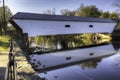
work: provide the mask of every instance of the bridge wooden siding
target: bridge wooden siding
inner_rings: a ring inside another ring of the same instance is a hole
[[[23,33],[28,33],[29,36],[44,35],[57,35],[68,34],[72,34],[89,33],[112,33],[113,30],[116,25],[116,22],[114,20],[99,18],[80,17],[72,16],[53,15],[38,14],[32,13],[18,13],[16,14],[12,17],[10,22],[17,28],[21,29]]]

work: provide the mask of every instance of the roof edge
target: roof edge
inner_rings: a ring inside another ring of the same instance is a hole
[[[115,22],[117,21],[106,18],[99,18],[87,17],[75,16],[71,16],[57,15],[51,15],[45,14],[31,13],[21,12],[16,13],[13,17],[12,15],[11,19],[19,19],[23,20],[21,19],[26,20],[41,20],[54,21],[74,21],[87,22],[96,22],[109,23],[117,23]]]

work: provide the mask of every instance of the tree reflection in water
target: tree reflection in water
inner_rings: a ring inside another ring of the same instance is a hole
[[[93,69],[97,67],[98,63],[102,60],[100,59],[96,60],[94,60],[85,62],[80,65],[82,69],[89,69],[87,68],[92,69]]]
[[[53,35],[39,36],[40,35],[33,37],[29,37],[29,44],[32,51],[33,52],[38,52],[42,53],[47,52],[52,52],[62,50],[76,49],[77,48],[84,47],[92,45],[97,45],[103,43],[110,43],[111,38],[110,37],[109,35],[99,34],[100,35],[96,34],[67,34],[65,35]]]
[[[113,33],[112,38],[112,44],[114,48],[117,52],[118,53],[114,58],[116,62],[115,66],[120,72],[120,34],[115,35],[117,34],[114,35]]]
[[[120,40],[119,42],[120,36],[117,36],[116,40],[113,36],[112,40],[112,44],[114,48],[118,53],[116,57],[115,58],[116,63],[115,66],[119,68],[120,71],[120,51],[119,53],[120,49],[119,51],[120,47]],[[98,63],[102,60],[98,59],[100,60],[94,60],[85,62],[81,64],[81,67],[82,69],[93,68],[93,69],[97,67]]]
[[[52,36],[53,37],[51,41],[50,42],[52,43],[49,45],[53,45],[54,42],[54,45],[59,44],[62,46],[63,44],[68,46],[66,46],[65,45],[64,50],[71,49],[75,49],[75,50],[67,51],[55,52],[56,53],[37,55],[39,54],[31,54],[33,55],[31,58],[32,62],[37,65],[37,68],[35,67],[39,73],[40,77],[45,78],[49,80],[60,80],[58,79],[69,80],[78,80],[80,79],[85,80],[89,79],[96,80],[112,80],[117,79],[115,80],[120,80],[119,74],[120,74],[120,53],[119,51],[117,55],[116,53],[116,49],[117,51],[120,47],[120,41],[118,40],[114,40],[114,38],[110,41],[112,41],[112,44],[106,45],[107,47],[104,47],[105,45],[101,45],[97,46],[93,47],[89,47],[88,50],[85,48],[81,49],[81,48],[78,47],[82,47],[87,45],[87,47],[90,45],[96,45],[106,42],[106,41],[108,42],[111,40],[107,39],[103,38],[103,37],[99,39],[91,40],[94,39],[90,33],[88,37],[86,33],[83,35],[79,35],[80,37],[79,39],[77,35],[75,37],[71,36],[73,37],[67,35],[67,37],[65,36],[59,37],[61,36],[57,36],[57,40],[56,37]],[[71,57],[70,54],[77,55],[75,54],[79,53],[80,55],[76,57],[74,56]],[[70,48],[69,49],[68,43],[68,42],[73,41],[73,42],[70,46]],[[58,54],[62,55],[64,54],[64,52],[66,56],[57,56]],[[74,64],[74,59],[77,60]],[[67,42],[61,42],[62,40]],[[41,63],[39,66],[38,63]],[[67,67],[66,64],[69,64]],[[40,66],[43,65],[44,65],[44,67]],[[77,50],[80,50],[77,52],[76,50]],[[53,40],[55,41],[52,42],[52,40]],[[78,48],[80,49],[77,49],[75,48]],[[67,52],[69,53],[67,54],[66,54]],[[60,49],[61,50],[63,47]],[[70,52],[73,51],[75,52]],[[37,62],[40,61],[42,62]],[[44,72],[45,69],[45,74]],[[86,35],[87,37],[85,37]],[[101,47],[99,46],[103,46]],[[66,57],[67,55],[67,59]],[[56,67],[57,65],[57,69]],[[42,71],[43,69],[43,73]],[[54,78],[55,75],[55,79]],[[57,79],[56,77],[57,75]],[[58,46],[57,47],[58,49]],[[37,60],[34,60],[35,59]],[[68,62],[70,63],[67,63]],[[63,78],[64,76],[64,79]]]

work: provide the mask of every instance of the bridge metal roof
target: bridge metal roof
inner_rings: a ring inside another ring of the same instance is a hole
[[[27,13],[19,12],[15,14],[11,19],[17,19],[30,20],[41,20],[54,21],[72,21],[85,22],[95,22],[108,23],[116,23],[114,22],[116,21],[105,18],[96,18],[84,17],[74,16],[70,16],[56,15],[40,14],[32,13]]]

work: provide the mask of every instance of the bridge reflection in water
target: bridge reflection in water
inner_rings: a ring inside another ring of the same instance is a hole
[[[84,80],[111,80],[115,79],[116,80],[120,80],[119,73],[120,75],[120,67],[119,69],[120,63],[120,55],[118,50],[118,41],[112,41],[113,42],[114,42],[113,44],[108,41],[107,44],[97,45],[90,47],[91,46],[87,47],[81,48],[83,47],[77,47],[73,49],[59,50],[47,53],[45,52],[41,54],[32,54],[30,55],[31,61],[30,61],[35,70],[38,72],[40,77],[45,79],[48,80]],[[117,44],[115,43],[116,42],[117,42]]]

